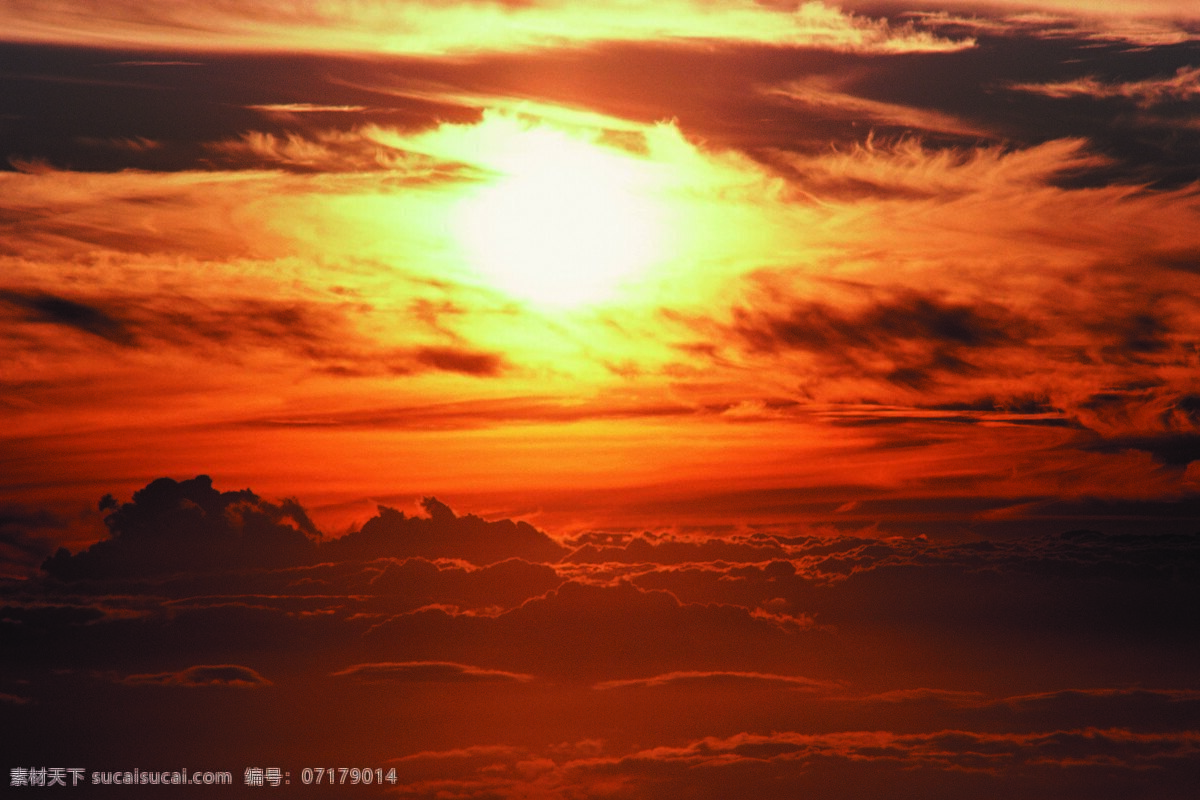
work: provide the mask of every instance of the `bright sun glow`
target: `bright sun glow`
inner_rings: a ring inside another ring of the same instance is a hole
[[[457,219],[458,235],[472,265],[488,283],[518,299],[544,306],[563,308],[601,302],[613,296],[623,283],[639,274],[661,257],[661,220],[645,165],[632,155],[568,136],[557,130],[538,128],[515,131],[486,158],[498,176],[463,202]]]

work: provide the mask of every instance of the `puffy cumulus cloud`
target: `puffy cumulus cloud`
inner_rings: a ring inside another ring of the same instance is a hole
[[[402,682],[451,682],[527,682],[535,679],[531,675],[481,668],[476,666],[436,661],[419,661],[415,662],[388,662],[356,664],[334,673],[334,677],[344,677],[359,681],[371,683]]]
[[[474,515],[459,516],[434,497],[421,501],[427,517],[412,517],[386,506],[357,530],[336,539],[326,539],[294,498],[272,504],[249,490],[220,492],[204,475],[189,480],[157,479],[134,493],[131,503],[118,504],[109,494],[100,502],[108,537],[74,554],[62,548],[42,564],[46,574],[60,580],[123,579],[174,575],[180,592],[186,592],[191,576],[266,568],[283,571],[253,576],[249,584],[291,597],[314,585],[349,590],[369,587],[372,594],[409,598],[417,605],[451,602],[475,606],[519,605],[522,600],[553,588],[561,582],[554,569],[540,562],[559,560],[569,550],[527,523],[504,519],[492,523]],[[358,564],[347,568],[309,567],[324,562]],[[157,590],[170,589],[169,583],[159,585]],[[437,565],[430,559],[448,559]]]
[[[567,550],[545,534],[526,523],[507,520],[488,522],[474,515],[459,517],[448,506],[431,497],[423,500],[422,505],[429,517],[409,517],[403,511],[381,506],[377,515],[363,524],[359,530],[328,543],[326,552],[332,557],[359,558],[370,556],[420,556],[430,558],[458,558],[476,564],[492,564],[514,558],[535,562],[556,561],[566,554]]]
[[[8,38],[19,41],[210,50],[284,50],[389,53],[423,55],[522,50],[609,41],[731,42],[884,53],[943,52],[972,47],[972,40],[939,37],[910,23],[891,25],[887,20],[855,15],[819,2],[806,2],[793,9],[740,1],[716,6],[685,0],[650,5],[619,0],[582,6],[559,1],[483,4],[465,2],[445,4],[326,1],[298,8],[275,0],[261,0],[236,6],[211,2],[149,11],[133,2],[73,4],[47,0],[30,3],[8,4]]]
[[[819,630],[845,634],[872,628],[890,640],[888,661],[918,669],[937,642],[957,641],[944,657],[943,666],[973,670],[985,659],[1046,658],[1044,670],[1070,667],[1097,680],[1132,680],[1156,658],[1175,675],[1194,648],[1188,642],[1189,619],[1183,610],[1197,596],[1197,554],[1192,533],[1107,535],[1079,530],[1068,534],[958,543],[898,538],[881,541],[837,536],[795,548],[788,561],[754,565],[697,564],[642,572],[629,578],[637,585],[670,592],[685,602],[720,602],[764,611],[808,615]],[[1099,655],[1116,636],[1155,642],[1157,657],[1131,650],[1129,663]],[[1094,654],[1083,663],[1047,654],[1065,639]],[[861,675],[857,665],[845,667],[845,676]],[[1046,515],[1062,519],[1063,509],[1048,509]],[[1190,513],[1177,507],[1174,514]]]
[[[168,672],[152,674],[136,674],[123,677],[120,682],[128,685],[137,686],[149,685],[187,687],[214,687],[257,688],[272,685],[270,681],[251,668],[239,665],[197,665],[178,672]]]
[[[1173,798],[1194,778],[1197,649],[1189,612],[1196,605],[1199,570],[1195,535],[1071,533],[952,541],[765,528],[730,531],[724,541],[690,531],[580,534],[568,542],[615,552],[601,563],[573,563],[568,548],[534,528],[462,515],[427,497],[420,518],[383,508],[371,524],[338,540],[318,539],[302,511],[243,492],[221,492],[201,479],[153,482],[126,504],[105,500],[115,544],[63,558],[46,578],[0,585],[0,629],[11,655],[0,672],[0,692],[29,702],[2,702],[5,716],[32,733],[21,754],[65,735],[48,724],[76,710],[67,738],[94,754],[104,726],[124,743],[136,734],[171,743],[182,715],[198,730],[218,730],[240,719],[238,747],[272,740],[308,761],[333,742],[397,773],[396,789],[410,796],[572,797],[604,791],[661,796],[885,796],[898,785],[920,796],[1022,797],[1048,786],[1070,800],[1136,788]],[[159,539],[182,551],[202,538],[213,541],[185,568],[157,557]],[[202,691],[171,691],[171,707],[130,706],[130,696],[173,687]],[[255,562],[241,556],[265,542],[274,553]],[[61,580],[54,572],[73,567],[84,580]]]
[[[118,506],[104,518],[109,537],[74,555],[62,548],[42,565],[49,575],[64,580],[227,570],[232,564],[242,568],[292,565],[310,560],[320,534],[296,500],[286,500],[277,505],[263,500],[249,490],[222,492],[215,489],[207,475],[180,482],[167,478],[158,479],[135,493],[132,501]]]

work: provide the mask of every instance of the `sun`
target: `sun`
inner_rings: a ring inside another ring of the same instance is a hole
[[[660,257],[662,241],[660,211],[646,165],[632,153],[583,140],[551,128],[520,129],[497,143],[485,161],[496,176],[464,199],[457,215],[457,236],[473,269],[486,283],[516,299],[545,307],[568,308],[605,302]]]

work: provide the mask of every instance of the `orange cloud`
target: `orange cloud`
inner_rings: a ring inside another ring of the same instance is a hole
[[[744,683],[749,684],[780,685],[797,690],[815,692],[827,692],[839,685],[826,681],[818,681],[798,676],[778,675],[753,672],[719,671],[678,671],[645,678],[606,681],[595,684],[593,689],[604,690],[643,687],[656,687],[674,684],[715,685]]]
[[[356,664],[334,673],[334,677],[347,677],[355,680],[372,683],[389,682],[449,682],[506,681],[527,682],[535,679],[531,675],[495,670],[489,670],[470,665],[433,661],[418,661],[414,662],[385,662]]]
[[[40,0],[10,8],[5,35],[12,40],[101,45],[191,49],[400,53],[426,55],[554,47],[608,41],[741,42],[868,52],[944,52],[970,47],[974,42],[937,37],[910,25],[890,26],[887,21],[853,15],[819,2],[804,3],[792,11],[743,1],[712,6],[690,0],[635,5],[617,0],[584,6],[553,0],[532,3],[490,4],[459,2],[448,4],[324,1],[299,8],[291,4],[263,0],[235,5],[207,2],[151,10],[132,2],[99,2],[82,5]]]
[[[1173,76],[1117,83],[1103,81],[1093,76],[1087,76],[1071,81],[1062,82],[1013,84],[1010,88],[1058,99],[1080,96],[1096,99],[1123,98],[1135,101],[1140,107],[1147,108],[1160,103],[1175,101],[1187,101],[1200,96],[1200,67],[1180,67]]]

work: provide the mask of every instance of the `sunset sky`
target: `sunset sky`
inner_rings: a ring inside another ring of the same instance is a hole
[[[1200,110],[1200,7],[1184,0],[800,3],[742,0],[417,2],[413,0],[0,0],[0,564],[5,652],[0,701],[6,728],[28,732],[7,766],[118,769],[291,769],[294,795],[303,766],[394,768],[396,782],[362,789],[376,796],[468,798],[934,797],[1189,798],[1200,776]]]

